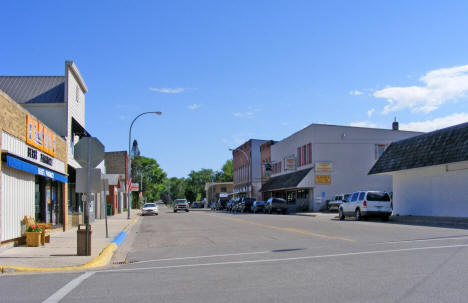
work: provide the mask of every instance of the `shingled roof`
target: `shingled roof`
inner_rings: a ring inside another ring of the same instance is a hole
[[[12,99],[21,104],[38,103],[64,103],[65,77],[63,76],[0,76],[0,89],[10,96]]]
[[[457,162],[468,160],[468,123],[465,123],[424,134],[391,143],[371,169],[368,174],[375,174],[403,170]]]
[[[279,176],[273,177],[266,182],[262,187],[260,191],[262,192],[274,190],[293,188],[296,188],[298,185],[310,171],[313,168],[308,168],[310,169],[306,169],[287,174],[284,174]]]

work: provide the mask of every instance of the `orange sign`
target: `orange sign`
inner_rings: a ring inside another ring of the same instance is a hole
[[[56,152],[56,139],[55,134],[51,130],[47,128],[41,123],[36,120],[31,116],[27,115],[27,126],[26,143],[54,157]]]
[[[315,178],[315,183],[318,185],[330,185],[331,183],[331,176],[329,175],[316,175]]]

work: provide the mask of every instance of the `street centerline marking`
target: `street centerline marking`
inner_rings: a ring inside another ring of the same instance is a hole
[[[259,252],[255,252],[235,253],[226,254],[210,255],[200,256],[186,257],[182,257],[170,258],[162,259],[146,260],[133,262],[133,264],[143,263],[156,262],[168,261],[181,260],[195,259],[210,258],[216,257],[235,256],[248,255],[259,254],[263,254],[270,253],[273,251],[263,251]]]
[[[464,248],[468,247],[468,243],[463,245],[436,246],[430,247],[409,248],[403,249],[380,250],[372,251],[367,251],[347,253],[320,255],[311,256],[295,257],[286,258],[268,259],[253,260],[235,261],[224,262],[208,263],[203,263],[180,265],[163,266],[140,268],[134,268],[109,270],[95,271],[98,273],[106,273],[138,271],[148,270],[169,269],[188,268],[203,267],[221,265],[231,265],[259,263],[281,262],[288,261],[307,260],[324,258],[341,257],[376,254],[380,254],[400,252],[405,252],[427,250],[450,248]]]
[[[348,238],[347,238],[335,236],[331,236],[323,234],[315,233],[304,230],[293,228],[284,227],[280,227],[272,225],[268,225],[254,222],[242,219],[236,218],[223,217],[212,214],[203,214],[206,215],[233,221],[255,225],[261,227],[277,230],[289,232],[297,233],[309,236],[322,238],[329,239],[345,241],[350,242],[354,242],[356,241]]]

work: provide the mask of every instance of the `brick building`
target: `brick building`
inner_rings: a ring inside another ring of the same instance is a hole
[[[52,223],[54,229],[58,227],[65,229],[70,222],[68,215],[67,194],[68,170],[67,143],[60,135],[53,131],[39,119],[21,106],[7,94],[0,90],[0,130],[1,134],[0,141],[2,160],[0,166],[1,171],[0,178],[1,182],[0,191],[0,242],[10,241],[22,237],[21,220],[26,216],[33,216],[36,221]]]
[[[109,194],[107,197],[107,205],[111,205],[112,209],[112,215],[117,213],[121,213],[126,205],[127,195],[124,194],[125,190],[125,185],[127,181],[128,173],[128,155],[126,151],[118,151],[114,152],[105,152],[105,160],[106,172],[110,177],[110,179],[114,181],[109,183]]]

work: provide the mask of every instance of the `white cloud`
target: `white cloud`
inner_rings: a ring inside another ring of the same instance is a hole
[[[378,126],[374,123],[369,121],[356,121],[358,122],[354,122],[350,123],[350,126],[357,127],[364,127],[371,128],[375,128]]]
[[[403,130],[418,131],[427,132],[447,127],[463,123],[468,122],[468,113],[456,113],[451,115],[430,120],[420,122],[400,123],[400,129]]]
[[[375,109],[373,108],[367,111],[367,116],[370,117],[372,116],[375,111]]]
[[[358,90],[353,90],[349,92],[349,94],[355,96],[361,95],[364,93]]]
[[[191,110],[195,110],[201,107],[201,104],[191,104],[193,105],[189,105],[188,108]]]
[[[383,114],[404,109],[409,108],[414,112],[422,112],[427,113],[439,108],[442,104],[465,97],[468,90],[468,65],[449,68],[444,68],[431,71],[427,73],[419,79],[424,84],[423,86],[389,87],[374,92],[373,96],[377,98],[382,98],[387,99],[388,104],[384,108]]]
[[[151,88],[150,86],[149,90],[157,92],[171,94],[175,94],[180,93],[186,90],[185,88]]]
[[[244,118],[253,118],[254,114],[254,112],[250,111],[246,111],[248,112],[240,113],[242,112],[237,112],[233,114],[235,117]]]

